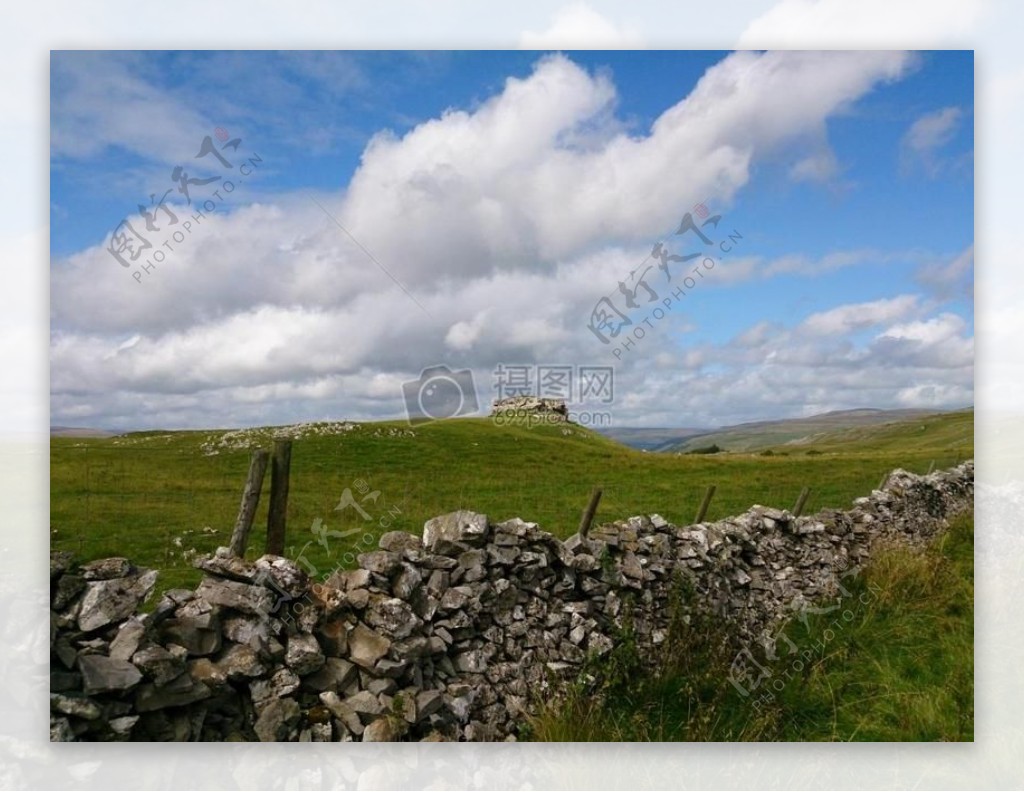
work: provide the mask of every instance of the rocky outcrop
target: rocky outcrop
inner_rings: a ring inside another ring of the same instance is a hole
[[[533,396],[516,396],[497,400],[493,403],[491,415],[495,417],[509,418],[513,417],[523,419],[531,417],[538,418],[547,418],[553,420],[568,420],[569,416],[568,408],[565,401],[561,399],[545,398]]]
[[[689,594],[683,607],[719,615],[740,642],[760,640],[799,606],[835,594],[836,570],[856,568],[879,542],[919,543],[936,534],[953,514],[973,508],[973,462],[949,470],[921,477],[895,470],[883,489],[857,500],[849,511],[829,510],[805,518],[761,505],[721,522],[677,527],[655,514],[607,524],[563,542],[520,518],[498,522],[465,510],[428,520],[421,537],[394,531],[381,536],[378,550],[360,555],[357,569],[337,571],[326,582],[313,582],[290,560],[267,555],[253,562],[231,557],[225,549],[195,562],[205,576],[195,591],[170,590],[147,613],[138,611],[154,587],[155,574],[115,557],[77,567],[66,553],[51,555],[51,740],[250,740],[281,741],[500,740],[514,737],[525,713],[579,675],[584,663],[610,653],[626,624],[645,655],[656,658],[682,585]]]

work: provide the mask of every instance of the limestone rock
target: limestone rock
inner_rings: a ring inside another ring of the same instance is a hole
[[[111,557],[84,564],[81,568],[82,577],[88,581],[107,580],[125,577],[131,572],[131,565],[128,559],[120,557]]]
[[[109,692],[124,692],[134,687],[142,680],[142,675],[138,669],[129,662],[95,654],[78,656],[78,668],[82,675],[83,689],[87,695]]]
[[[486,516],[465,510],[460,510],[426,521],[423,531],[423,544],[428,551],[446,554],[461,544],[476,547],[482,546],[488,536],[489,526]]]
[[[273,592],[262,586],[206,576],[196,591],[197,596],[208,603],[233,609],[243,613],[268,615],[276,609],[279,599]]]
[[[146,570],[132,576],[98,580],[87,583],[78,615],[78,627],[85,632],[92,631],[126,618],[135,613],[138,607],[151,593],[157,579],[157,571]]]
[[[301,711],[297,702],[291,698],[280,698],[269,703],[259,715],[255,725],[255,731],[261,742],[274,742],[287,740],[300,719]]]
[[[349,642],[350,660],[362,667],[369,669],[373,668],[377,661],[384,657],[390,649],[391,641],[360,622],[349,635]]]
[[[325,658],[317,641],[313,635],[299,633],[289,637],[286,647],[285,662],[297,675],[302,676],[315,672],[324,666]]]
[[[184,672],[187,655],[187,650],[183,647],[171,644],[173,651],[154,645],[137,651],[132,658],[133,663],[147,678],[151,679],[156,687],[161,687],[177,677]]]

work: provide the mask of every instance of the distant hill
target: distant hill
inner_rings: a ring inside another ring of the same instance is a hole
[[[826,413],[803,418],[753,422],[724,427],[688,437],[681,441],[660,449],[665,451],[686,453],[695,449],[715,445],[726,451],[750,452],[786,445],[797,446],[815,444],[826,437],[842,431],[920,419],[941,414],[933,410],[909,409],[882,410],[877,409],[854,409]]]
[[[116,433],[98,429],[77,427],[55,426],[50,426],[50,435],[53,437],[72,437],[95,438],[103,438],[115,436]]]
[[[712,430],[704,428],[603,428],[593,427],[594,430],[624,445],[640,450],[652,451],[675,445],[688,438],[704,434]]]
[[[868,426],[860,426],[821,434],[808,443],[789,444],[781,449],[792,447],[826,453],[883,453],[896,452],[909,453],[930,452],[935,453],[952,451],[959,460],[973,456],[974,436],[974,409],[959,411],[933,414],[922,417]]]

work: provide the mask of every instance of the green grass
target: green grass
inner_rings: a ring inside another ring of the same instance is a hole
[[[787,449],[797,452],[802,449],[812,448],[824,452],[848,453],[865,452],[869,453],[916,452],[926,452],[932,449],[964,449],[965,454],[973,449],[974,417],[973,409],[923,417],[918,419],[854,428],[827,433],[814,438],[807,445],[775,446],[776,450]]]
[[[954,519],[949,529],[923,552],[894,547],[877,553],[861,576],[849,584],[840,610],[790,623],[785,630],[796,649],[780,640],[775,662],[765,665],[773,674],[746,697],[729,682],[729,667],[737,649],[729,646],[727,628],[706,618],[687,625],[676,619],[655,673],[643,670],[627,632],[600,671],[600,689],[580,684],[562,703],[549,706],[527,725],[523,736],[545,741],[738,741],[972,741],[973,733],[973,514]],[[754,704],[754,699],[767,691],[774,697]]]
[[[830,448],[815,456],[798,453],[768,457],[751,454],[678,455],[638,452],[582,428],[497,426],[485,419],[463,419],[419,425],[410,434],[404,422],[362,424],[344,434],[303,437],[294,441],[288,514],[288,555],[304,557],[320,576],[353,563],[355,553],[372,549],[384,530],[421,531],[424,520],[462,507],[482,512],[497,520],[519,515],[564,538],[574,532],[593,486],[603,488],[597,522],[656,512],[681,525],[691,522],[707,486],[718,486],[707,519],[716,519],[745,510],[754,503],[791,508],[803,485],[812,488],[806,511],[843,506],[877,486],[882,475],[897,466],[924,473],[933,462],[940,468],[973,454],[973,445],[943,445],[937,432],[912,447],[860,448],[842,453]],[[138,564],[162,570],[159,589],[197,584],[200,576],[191,566],[190,554],[208,552],[228,543],[248,468],[250,451],[238,448],[207,456],[201,447],[223,432],[147,432],[106,439],[51,438],[51,546],[71,550],[84,560],[123,554]],[[346,487],[360,500],[357,479],[380,496],[361,504],[372,520],[366,521],[352,508],[335,511]],[[266,481],[248,555],[261,554],[269,485]],[[328,533],[320,544],[312,529],[317,519]],[[262,445],[270,445],[270,430],[262,432]]]

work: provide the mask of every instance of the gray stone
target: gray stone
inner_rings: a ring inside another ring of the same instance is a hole
[[[487,516],[464,510],[460,510],[426,521],[423,531],[423,543],[428,551],[446,553],[461,544],[477,547],[483,545],[488,535],[489,529]]]
[[[383,676],[396,678],[402,675],[409,666],[410,661],[402,659],[395,660],[387,658],[383,658],[375,664],[373,671],[378,675]]]
[[[358,676],[358,670],[356,666],[347,660],[336,657],[328,657],[321,669],[305,677],[302,683],[304,687],[317,692],[330,690],[335,691],[343,689]]]
[[[253,583],[257,581],[256,566],[240,557],[231,555],[227,548],[219,548],[213,556],[206,555],[197,557],[193,562],[193,566],[216,577],[221,577],[240,582]]]
[[[390,694],[397,690],[397,682],[393,679],[384,677],[382,678],[372,678],[368,680],[364,686],[365,690],[376,696],[383,694]],[[350,694],[353,695],[359,691],[355,691]]]
[[[256,651],[265,652],[276,633],[274,627],[276,621],[249,615],[240,615],[227,618],[223,620],[221,629],[224,637],[233,642],[247,645]]]
[[[435,689],[433,690],[423,690],[416,694],[416,707],[419,719],[427,718],[440,710],[444,703],[444,691]]]
[[[364,724],[369,723],[382,713],[384,709],[377,695],[367,690],[363,690],[345,699],[345,704],[358,714]]]
[[[275,742],[288,740],[299,721],[301,714],[300,707],[294,699],[288,698],[281,698],[270,702],[261,712],[254,727],[259,740],[263,742]]]
[[[368,604],[370,599],[368,590],[364,588],[356,588],[346,591],[347,602],[352,609],[357,610],[363,610]]]
[[[218,669],[230,680],[258,677],[266,673],[266,668],[257,655],[253,648],[245,644],[234,644],[227,648],[217,662]]]
[[[50,742],[69,742],[74,741],[75,736],[70,723],[66,717],[59,717],[57,718],[51,717],[50,724]]]
[[[184,647],[190,656],[205,656],[213,654],[221,648],[221,634],[219,622],[215,616],[208,615],[204,617],[191,617],[187,616],[166,620],[162,626],[161,632],[164,642],[171,642]]]
[[[73,716],[87,720],[97,720],[102,714],[100,707],[91,699],[80,696],[73,696],[50,693],[50,707],[52,711],[65,715]]]
[[[325,658],[317,641],[313,635],[299,633],[289,637],[286,646],[285,662],[299,677],[315,672],[324,666]]]
[[[317,629],[315,634],[325,654],[337,657],[346,655],[348,650],[348,635],[349,625],[346,620],[338,618],[321,622]]]
[[[74,564],[74,555],[69,551],[51,551],[50,556],[50,580],[52,581],[72,568]]]
[[[382,550],[398,553],[413,550],[418,551],[422,550],[423,546],[421,538],[413,534],[402,531],[392,531],[382,534],[378,542],[378,546]]]
[[[408,562],[403,562],[399,571],[392,581],[392,590],[396,597],[407,600],[411,598],[416,590],[422,583],[423,576],[417,568]]]
[[[299,597],[306,592],[309,587],[309,580],[308,576],[297,563],[286,558],[270,555],[264,555],[256,560],[255,565],[257,578],[262,581],[264,585],[292,597]]]
[[[82,598],[78,618],[78,628],[85,632],[93,631],[133,615],[139,606],[151,593],[157,579],[157,571],[147,570],[134,575],[118,578],[94,581],[86,584],[86,591]]]
[[[359,623],[349,635],[349,645],[350,659],[362,668],[372,669],[378,660],[384,657],[390,649],[391,644],[390,640],[360,623]]]
[[[392,742],[398,740],[405,731],[402,721],[394,717],[389,716],[380,718],[367,725],[363,733],[362,738],[363,742]]]
[[[368,609],[364,618],[368,625],[378,630],[389,634],[396,639],[402,639],[410,635],[421,623],[408,603],[396,597],[380,600]]]
[[[473,595],[472,589],[468,586],[456,586],[446,590],[440,599],[439,609],[443,611],[448,611],[462,609],[468,604]]]
[[[268,615],[273,611],[280,599],[270,590],[262,586],[211,577],[205,577],[196,591],[197,597],[211,604],[234,609],[243,613],[258,615]]]
[[[60,577],[57,583],[51,602],[52,609],[56,611],[62,611],[75,600],[76,597],[85,589],[86,583],[84,578],[79,575],[65,574]]]
[[[184,672],[187,650],[183,647],[173,644],[174,652],[162,647],[154,645],[137,651],[132,658],[132,663],[148,678],[153,681],[155,687],[161,687],[177,677]]]
[[[378,550],[360,554],[357,558],[360,567],[374,574],[385,576],[389,576],[398,569],[401,562],[401,556],[396,553],[384,550]]]
[[[135,707],[137,712],[142,713],[194,703],[209,697],[211,693],[210,688],[189,674],[183,674],[162,687],[158,687],[151,683],[141,685],[136,692]]]
[[[131,689],[141,681],[142,675],[136,667],[129,662],[95,654],[79,656],[78,661],[78,668],[82,675],[84,693],[88,695],[107,692],[121,692]]]
[[[477,649],[462,653],[455,656],[453,660],[454,665],[457,670],[463,673],[483,673],[487,667],[487,655],[481,650]]]
[[[344,726],[348,731],[357,736],[361,735],[365,728],[358,714],[344,701],[333,691],[325,691],[320,694],[319,699]]]
[[[295,673],[285,667],[276,672],[268,679],[253,680],[249,686],[252,699],[257,708],[273,699],[289,696],[300,688],[300,679]]]
[[[77,673],[51,668],[50,675],[50,683],[49,688],[51,692],[62,692],[79,689],[81,685],[81,675]]]
[[[124,660],[130,660],[138,649],[146,632],[146,623],[143,617],[136,615],[125,621],[119,628],[109,647],[109,656],[115,659]]]
[[[204,684],[212,691],[223,689],[227,684],[227,676],[217,664],[208,657],[201,657],[190,661],[188,665],[188,674],[194,679]]]
[[[336,570],[327,580],[326,585],[345,591],[358,588],[364,588],[370,584],[370,574],[369,570],[363,569],[356,569],[354,570]]]
[[[109,722],[109,726],[114,735],[119,738],[126,739],[130,736],[132,730],[141,717],[137,715],[123,716],[111,719]]]
[[[107,580],[126,577],[131,571],[131,565],[128,559],[120,557],[111,557],[84,564],[81,568],[81,572],[84,579],[88,581]]]
[[[626,552],[621,559],[621,571],[624,576],[636,580],[642,580],[644,576],[644,571],[639,558],[633,552]]]

